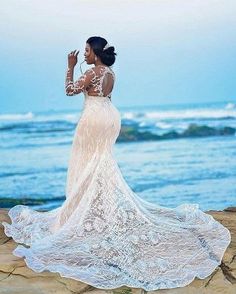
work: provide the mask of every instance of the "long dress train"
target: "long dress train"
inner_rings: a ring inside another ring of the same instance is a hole
[[[174,208],[168,208],[145,201],[132,191],[124,179],[113,154],[113,147],[120,132],[121,122],[120,113],[108,97],[92,96],[85,94],[84,107],[75,131],[67,175],[66,198],[62,206],[50,211],[37,211],[25,205],[17,205],[10,209],[9,213],[12,223],[2,222],[6,234],[22,245],[18,245],[13,252],[14,256],[24,257],[28,267],[37,272],[48,271],[60,273],[61,276],[75,279],[102,289],[113,289],[124,285],[136,288],[142,288],[147,291],[170,288],[182,287],[190,283],[196,277],[203,279],[210,275],[221,262],[223,255],[231,240],[231,236],[229,230],[211,216],[200,210],[198,204],[182,204]]]

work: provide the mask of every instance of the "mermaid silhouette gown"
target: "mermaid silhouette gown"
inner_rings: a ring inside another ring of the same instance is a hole
[[[193,281],[195,277],[203,279],[210,275],[221,262],[223,255],[231,240],[231,236],[229,230],[211,216],[200,210],[198,204],[182,204],[174,208],[163,207],[146,201],[132,191],[124,179],[113,154],[113,147],[120,132],[121,122],[120,113],[111,101],[111,85],[115,80],[115,75],[111,67],[103,66],[96,66],[88,70],[75,82],[66,79],[66,90],[69,97],[83,92],[85,96],[82,112],[75,130],[67,174],[66,191],[66,198],[61,207],[48,211],[37,211],[25,205],[16,205],[8,211],[12,223],[2,222],[6,235],[11,237],[17,242],[22,244],[17,246],[13,252],[15,256],[24,257],[27,266],[36,272],[48,271],[57,272],[62,276],[81,281],[101,289],[113,289],[124,285],[136,288],[142,288],[147,291],[170,288],[182,287]],[[93,95],[88,95],[88,90],[93,91]]]

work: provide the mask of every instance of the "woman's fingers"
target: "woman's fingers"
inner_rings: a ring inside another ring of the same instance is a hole
[[[72,66],[74,67],[77,63],[77,56],[79,52],[79,49],[77,53],[75,52],[78,50],[74,50],[72,51],[68,54],[68,65],[69,67]]]
[[[77,56],[79,52],[79,49],[78,52],[75,54],[76,50],[72,51],[68,54],[70,55],[76,55]]]

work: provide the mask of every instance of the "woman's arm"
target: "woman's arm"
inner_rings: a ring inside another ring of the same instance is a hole
[[[86,89],[90,84],[92,79],[93,79],[95,73],[94,72],[92,69],[88,69],[78,80],[74,82],[73,80],[74,72],[74,67],[68,67],[66,74],[65,87],[66,95],[68,96],[72,96],[80,93]]]
[[[72,96],[78,94],[83,91],[88,87],[91,82],[92,78],[93,78],[95,73],[92,69],[87,70],[78,80],[74,82],[73,80],[74,76],[74,68],[77,63],[77,57],[79,53],[79,50],[76,54],[76,49],[69,54],[68,55],[68,66],[66,74],[65,85],[66,96]]]

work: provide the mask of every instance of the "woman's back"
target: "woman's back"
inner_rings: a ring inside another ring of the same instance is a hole
[[[111,95],[115,80],[115,74],[110,67],[103,65],[98,65],[89,69],[76,81],[70,79],[71,72],[70,74],[71,69],[70,68],[67,70],[66,83],[66,95],[71,96],[78,94],[81,92],[85,92],[87,95],[92,96],[109,97],[111,100]]]
[[[111,97],[111,93],[114,85],[115,79],[115,75],[111,68],[107,66],[102,65],[98,65],[88,70],[90,72],[88,73],[92,75],[91,83],[90,84],[86,89],[87,94],[91,96],[102,96],[106,97],[107,96]]]

